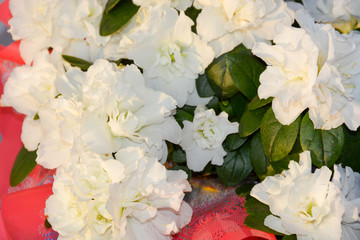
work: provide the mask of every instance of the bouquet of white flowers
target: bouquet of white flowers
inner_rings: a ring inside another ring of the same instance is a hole
[[[360,137],[360,45],[360,2],[356,0],[306,0],[294,2],[279,0],[21,0],[10,0],[10,9],[13,17],[9,22],[13,40],[21,40],[20,53],[26,64],[14,70],[5,85],[1,103],[25,115],[21,138],[24,145],[13,169],[28,167],[11,175],[11,184],[15,185],[22,181],[36,164],[21,164],[30,161],[49,169],[56,169],[52,195],[46,202],[45,214],[53,229],[59,233],[59,239],[168,239],[191,221],[192,209],[183,199],[191,187],[188,181],[193,175],[218,177],[226,186],[237,186],[246,179],[250,179],[250,188],[241,185],[236,192],[247,196],[246,208],[249,215],[245,221],[246,226],[280,235],[285,239],[360,239]]]

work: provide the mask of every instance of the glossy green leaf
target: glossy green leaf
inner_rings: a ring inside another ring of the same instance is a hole
[[[245,208],[247,213],[252,216],[261,219],[265,219],[267,216],[271,214],[269,207],[269,206],[263,203],[262,203],[255,198],[250,196],[248,196],[244,205]]]
[[[262,107],[267,105],[268,104],[272,102],[273,98],[269,97],[271,98],[263,99],[259,99],[258,95],[256,95],[249,104],[248,106],[248,110],[254,110]]]
[[[262,120],[265,114],[268,110],[269,106],[261,108],[260,108],[253,110],[247,110],[242,116],[239,123],[239,133],[241,137],[246,137],[252,134],[260,128]]]
[[[249,99],[253,99],[257,94],[257,90],[260,84],[259,79],[261,73],[265,70],[266,66],[263,61],[253,55],[250,50],[246,48],[241,44],[228,54],[226,58],[228,63],[229,69],[230,74],[237,88]]]
[[[288,155],[291,151],[294,145],[297,138],[300,127],[301,119],[300,115],[291,125],[283,125],[277,121],[277,120],[271,107],[264,116],[261,123],[260,134],[261,132],[261,141],[263,145],[264,151],[265,154],[270,161],[277,161],[282,159]]]
[[[132,0],[121,0],[108,12],[104,12],[100,23],[100,35],[102,36],[106,36],[110,35],[114,33],[123,27],[137,12],[139,8],[139,6],[133,4]]]
[[[85,60],[75,57],[67,55],[62,55],[63,59],[71,64],[71,66],[79,67],[82,71],[87,71],[88,69],[88,68],[93,64]]]
[[[299,162],[299,154],[289,154],[284,158],[280,160],[271,162],[271,164],[276,174],[280,174],[283,171],[288,169],[288,166],[291,160],[293,160]]]
[[[17,156],[11,171],[10,178],[10,185],[13,187],[17,185],[23,181],[34,168],[37,164],[35,160],[37,156],[36,151],[31,152],[25,149],[25,147],[22,147],[19,152]]]
[[[360,130],[356,131],[352,131],[346,128],[344,128],[345,137],[345,141],[342,153],[339,159],[338,163],[343,165],[343,167],[348,166],[352,168],[354,172],[360,172],[360,161],[353,161],[356,159],[360,159]]]
[[[214,111],[218,113],[219,111],[220,113],[219,101],[218,97],[214,96],[206,106],[209,109],[214,109]]]
[[[256,132],[258,133],[255,133],[251,140],[251,146],[250,155],[251,163],[255,173],[261,179],[259,180],[264,180],[267,176],[276,174],[275,173],[275,172],[267,157],[265,155],[263,147],[261,141],[260,132]]]
[[[225,100],[220,102],[219,101],[219,106],[221,111],[224,112],[226,112],[228,114],[228,118],[232,119],[235,115],[235,113],[229,100]]]
[[[183,121],[187,120],[188,121],[192,122],[194,117],[194,115],[182,109],[178,109],[176,114],[175,117],[176,121],[178,122],[181,127],[183,127]]]
[[[49,222],[47,217],[44,223],[46,229],[48,229],[52,228],[51,224]]]
[[[200,75],[196,81],[196,88],[198,93],[200,97],[210,97],[215,95],[215,93],[210,86],[207,79],[206,74],[202,74],[204,75]]]
[[[217,166],[216,171],[221,181],[227,186],[235,186],[243,180],[249,175],[252,170],[252,167],[250,161],[250,143],[248,142],[241,147],[236,151],[228,152],[224,159],[224,162],[222,166]]]
[[[115,7],[121,0],[108,0],[108,1],[105,7],[105,13],[107,13]]]
[[[253,183],[247,183],[249,184],[244,184],[240,186],[237,188],[236,189],[236,194],[239,196],[244,197],[248,195],[249,195],[250,192],[254,185]]]
[[[302,120],[301,125],[300,135],[300,139],[301,145],[303,150],[307,150],[311,151],[312,162],[315,166],[319,167],[324,166],[332,167],[341,155],[345,140],[345,137],[342,126],[330,130],[326,130],[314,129],[314,125],[309,117],[309,114],[307,113]]]
[[[206,75],[208,79],[209,84],[217,96],[218,96],[222,99],[226,99],[231,97],[237,94],[239,91],[236,86],[230,74],[229,68],[231,68],[231,64],[232,63],[227,60],[227,54],[224,54],[217,58],[210,64],[206,70]]]
[[[244,138],[241,138],[238,133],[234,133],[227,136],[224,142],[224,144],[229,151],[234,151],[241,147],[246,141],[248,139]]]
[[[175,148],[172,153],[172,158],[175,163],[185,163],[186,161],[186,156],[185,152],[181,149],[179,148]]]
[[[229,99],[230,104],[232,107],[234,113],[237,117],[239,119],[241,118],[246,108],[246,106],[248,102],[246,98],[240,93],[236,95]]]
[[[284,235],[282,234],[277,232],[269,228],[264,225],[264,220],[262,219],[257,218],[250,215],[248,215],[245,220],[244,222],[245,226],[246,226],[250,228],[259,230],[265,232],[272,233],[276,235]]]
[[[291,235],[286,235],[281,239],[284,240],[297,240],[297,238],[295,234]]]
[[[195,23],[191,28],[191,29],[195,34],[196,32],[196,22],[197,18],[201,11],[201,10],[196,8],[192,6],[187,9],[186,8],[185,15],[186,15],[191,18],[194,23]]]

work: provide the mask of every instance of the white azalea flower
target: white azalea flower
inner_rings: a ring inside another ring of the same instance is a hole
[[[165,141],[166,140],[176,143],[180,141],[181,129],[175,120],[172,116],[176,107],[176,103],[174,99],[163,93],[145,87],[145,83],[142,75],[136,66],[132,65],[118,70],[115,64],[112,64],[105,60],[98,60],[90,67],[86,73],[76,69],[70,69],[63,78],[57,80],[57,85],[60,92],[66,97],[76,96],[79,102],[83,103],[83,113],[81,122],[80,137],[82,142],[88,150],[104,154],[110,154],[125,146],[132,146],[137,145],[146,148],[148,152],[152,152],[165,161],[167,155],[163,153]]]
[[[359,239],[360,237],[360,182],[360,174],[354,171],[349,167],[343,168],[339,165],[334,165],[334,175],[332,181],[341,191],[340,195],[342,199],[342,203],[345,208],[345,212],[342,219],[342,239]]]
[[[109,59],[117,59],[124,57],[134,60],[135,64],[142,68],[147,86],[164,92],[175,98],[179,107],[181,107],[187,102],[189,95],[193,93],[195,89],[195,80],[213,60],[213,53],[212,49],[199,39],[197,35],[191,32],[192,20],[182,12],[178,13],[175,9],[162,5],[158,5],[144,9],[140,9],[138,15],[133,18],[134,19],[122,33],[124,36],[118,44],[113,43],[109,45],[110,50],[115,48],[115,51],[107,50]],[[118,39],[115,37],[113,41]]]
[[[156,158],[145,156],[144,153],[137,148],[127,148],[117,152],[116,159],[123,163],[126,169],[127,178],[120,183],[115,183],[111,185],[109,199],[106,205],[106,208],[112,216],[114,221],[113,230],[113,238],[116,239],[171,239],[170,235],[178,232],[180,228],[189,223],[192,213],[191,208],[182,200],[184,196],[184,191],[190,191],[191,187],[187,181],[187,177],[186,172],[166,170],[164,166],[159,163]]]
[[[334,183],[330,182],[330,178],[332,173],[329,168],[325,167],[316,170],[315,173],[311,173],[311,161],[309,151],[300,155],[300,165],[293,161],[290,162],[288,171],[284,171],[282,174],[268,177],[261,183],[255,185],[250,194],[257,199],[265,204],[269,205],[272,215],[266,216],[264,224],[277,231],[287,235],[296,234],[298,240],[311,240],[332,239],[337,240],[341,238],[341,222],[344,211],[344,206],[342,205],[339,190]]]
[[[99,27],[102,14],[106,1],[102,0],[67,0],[63,1],[43,0],[12,0],[10,3],[10,8],[13,18],[9,20],[10,30],[14,40],[22,40],[20,44],[20,52],[22,57],[26,63],[30,64],[38,52],[45,49],[58,47],[62,47],[64,53],[91,61],[98,59],[103,57],[103,47],[109,39],[109,37],[101,37],[98,32]]]
[[[42,105],[46,103],[50,99],[55,97],[58,93],[55,85],[55,81],[57,77],[65,72],[64,69],[63,62],[60,55],[61,51],[60,49],[54,49],[51,54],[46,50],[39,53],[35,58],[32,66],[27,65],[16,67],[5,84],[4,89],[4,93],[1,98],[2,104],[5,106],[12,106],[18,112],[34,118]]]
[[[263,43],[256,43],[252,51],[256,55],[263,59],[268,65],[267,69],[260,75],[260,85],[258,89],[258,94],[260,98],[274,97],[273,104],[273,109],[277,119],[283,124],[290,124],[298,117],[300,113],[312,103],[313,94],[312,90],[315,84],[318,69],[317,65],[318,57],[318,48],[312,40],[303,29],[288,27],[285,26],[274,39],[275,46]]]
[[[46,168],[52,169],[64,165],[66,165],[72,162],[72,155],[77,152],[81,153],[84,148],[79,140],[81,124],[81,120],[83,115],[83,108],[82,104],[74,99],[64,99],[61,95],[60,97],[53,99],[39,110],[39,119],[43,134],[42,138],[40,139],[36,162]],[[37,129],[33,129],[33,131],[37,131]],[[78,148],[82,150],[74,150]]]
[[[209,42],[210,46],[214,49],[216,57],[231,50],[242,42],[247,48],[252,48],[255,42],[267,42],[275,37],[275,27],[278,23],[289,27],[293,21],[292,13],[287,7],[285,3],[281,0],[248,0],[244,1],[232,0],[195,0],[194,6],[202,9],[197,19],[197,32],[202,40]]]
[[[355,0],[304,0],[303,3],[306,9],[315,20],[319,22],[332,24],[334,27],[342,32],[347,33],[356,28],[359,27],[359,21],[360,19],[359,14],[360,6],[360,2]]]
[[[49,198],[46,203],[46,213],[49,217],[49,221],[52,225],[53,229],[59,232],[61,239],[107,239],[111,238],[112,217],[104,207],[109,196],[110,185],[114,183],[119,182],[125,178],[125,170],[123,165],[118,161],[105,156],[89,152],[84,152],[68,166],[58,168],[55,177],[53,188],[54,195]],[[69,225],[74,221],[79,221],[73,228]],[[63,194],[67,196],[62,198]]]
[[[49,197],[46,202],[45,215],[48,216],[48,220],[51,224],[53,229],[59,233],[59,239],[73,236],[80,232],[85,226],[84,218],[87,213],[87,208],[86,203],[80,201],[75,197],[71,191],[71,185],[69,185],[69,180],[67,175],[63,175],[59,174],[54,176],[53,191],[54,194]]]
[[[192,123],[188,121],[184,121],[184,127],[182,131],[182,138],[180,145],[186,153],[187,162],[187,166],[194,171],[202,171],[207,164],[211,161],[212,164],[219,165],[223,165],[223,158],[226,154],[222,146],[222,144],[227,135],[238,132],[238,123],[230,123],[227,118],[228,117],[227,113],[223,112],[217,117],[213,109],[207,110],[204,106],[200,105],[196,108],[194,119]]]
[[[255,45],[253,52],[264,60],[269,65],[260,77],[261,84],[259,88],[258,93],[261,98],[274,97],[273,110],[278,120],[283,124],[291,124],[304,109],[309,108],[310,117],[314,124],[315,128],[328,129],[335,128],[344,123],[352,130],[356,130],[360,124],[360,104],[358,79],[360,75],[360,69],[356,67],[360,54],[359,43],[360,35],[356,33],[349,35],[342,35],[338,33],[329,25],[315,24],[313,19],[302,9],[296,11],[296,19],[302,29],[283,28],[278,37],[273,40],[277,44],[272,46],[261,43]],[[297,91],[293,91],[296,87]]]

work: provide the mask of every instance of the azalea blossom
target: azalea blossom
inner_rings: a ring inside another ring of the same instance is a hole
[[[125,170],[123,165],[118,161],[105,156],[89,152],[85,152],[68,166],[58,168],[55,176],[53,188],[54,193],[46,202],[45,212],[53,229],[57,231],[60,239],[107,239],[111,238],[112,216],[105,210],[105,205],[109,195],[110,185],[120,181],[125,178]]]
[[[334,165],[334,175],[332,181],[341,191],[340,195],[342,200],[342,204],[343,204],[345,208],[345,212],[342,219],[342,239],[360,239],[360,190],[359,186],[360,182],[360,174],[353,171],[350,167],[342,168],[341,165]]]
[[[53,99],[49,99],[47,104],[42,107],[38,113],[43,136],[39,143],[37,162],[47,168],[55,168],[71,162],[71,155],[80,154],[84,151],[91,151],[101,154],[111,154],[126,146],[139,146],[155,154],[164,162],[167,155],[167,149],[165,140],[175,143],[179,143],[181,136],[181,130],[173,116],[176,103],[174,99],[165,94],[146,87],[142,75],[136,66],[132,65],[118,70],[116,65],[104,60],[98,60],[85,73],[77,68],[69,68],[65,74],[57,78],[56,85],[60,95]],[[39,129],[34,126],[33,131],[38,134]],[[54,152],[58,153],[53,158]],[[29,130],[27,134],[33,134]]]
[[[13,17],[9,20],[10,32],[14,40],[22,40],[20,44],[20,53],[25,62],[30,64],[39,51],[50,48],[61,47],[64,53],[91,61],[98,59],[103,57],[103,48],[110,37],[101,37],[98,31],[102,14],[106,1],[104,0],[66,0],[62,1],[54,0],[11,0],[9,7]]]
[[[56,97],[59,93],[55,84],[57,77],[65,73],[67,65],[61,58],[61,49],[55,48],[50,54],[48,50],[44,50],[38,53],[33,62],[32,66],[28,65],[20,66],[15,68],[8,79],[4,87],[4,92],[0,99],[3,106],[11,106],[20,113],[26,115],[22,129],[21,138],[26,149],[33,151],[37,149],[39,143],[43,136],[41,125],[37,118],[37,114],[42,107],[46,105],[49,100]]]
[[[106,204],[106,208],[113,218],[113,239],[130,239],[134,240],[139,239],[171,239],[171,234],[176,233],[191,220],[192,210],[186,202],[183,202],[184,192],[190,191],[191,187],[187,181],[187,174],[181,170],[175,171],[167,170],[164,166],[159,163],[157,159],[146,155],[137,148],[130,148],[116,152],[116,157],[125,167],[127,177],[120,183],[115,183],[110,186],[110,197]]]
[[[222,0],[195,0],[194,6],[202,10],[197,19],[197,32],[202,40],[207,41],[214,50],[216,57],[231,50],[236,46],[242,43],[246,47],[250,49],[254,46],[255,42],[268,42],[275,37],[275,29],[278,24],[289,26],[293,23],[293,18],[291,10],[287,8],[286,4],[281,0],[248,0],[244,1],[232,0],[228,1]]]
[[[221,166],[223,163],[223,158],[226,154],[222,146],[222,144],[227,135],[238,132],[238,123],[233,122],[229,122],[227,113],[223,112],[217,117],[213,109],[208,110],[202,105],[200,105],[196,108],[193,122],[184,121],[184,127],[182,131],[182,138],[180,145],[185,152],[186,152],[187,166],[194,171],[202,171],[206,165],[210,162],[213,164]]]
[[[298,240],[312,239],[314,240],[329,239],[337,240],[341,238],[342,231],[341,226],[342,216],[344,212],[344,207],[341,202],[340,191],[330,179],[332,173],[330,169],[325,166],[311,174],[311,163],[310,152],[305,152],[300,155],[300,164],[291,161],[289,165],[289,170],[283,171],[280,175],[268,176],[262,183],[256,184],[249,194],[270,207],[271,214],[266,217],[264,223],[267,226],[277,231],[287,235],[296,234]],[[301,170],[302,166],[306,166],[305,169]]]
[[[359,27],[360,13],[360,2],[355,0],[304,0],[303,3],[306,9],[315,20],[319,22],[332,24],[334,27],[344,33],[348,33],[352,30]]]
[[[274,97],[272,106],[276,117],[282,124],[290,124],[298,117],[301,112],[312,104],[313,98],[313,88],[315,84],[318,70],[317,64],[318,58],[318,48],[312,40],[310,36],[306,34],[305,30],[300,28],[283,27],[273,40],[276,45],[271,45],[264,43],[256,43],[252,51],[256,55],[263,59],[267,63],[268,67],[260,76],[260,85],[258,89],[258,94],[260,98],[265,98]]]
[[[140,9],[138,13],[129,24],[129,26],[120,33],[122,37],[119,42],[116,36],[111,40],[106,49],[106,57],[114,60],[123,57],[134,60],[135,64],[143,69],[146,86],[162,91],[171,96],[176,100],[179,107],[185,106],[191,94],[197,94],[195,86],[195,80],[199,74],[204,73],[205,68],[210,64],[214,57],[212,49],[205,43],[201,41],[198,36],[191,31],[192,20],[181,11],[179,15],[175,9],[160,4],[158,5]]]
[[[55,85],[55,81],[58,76],[65,73],[64,64],[61,57],[61,49],[58,48],[53,50],[51,54],[46,50],[42,51],[37,55],[32,64],[16,67],[9,77],[4,87],[4,92],[1,98],[2,105],[11,106],[18,112],[34,118],[40,107],[46,103],[50,99],[55,97],[58,93]]]
[[[359,86],[358,81],[360,70],[357,66],[360,55],[359,43],[360,37],[359,33],[345,34],[339,34],[329,25],[317,24],[302,8],[296,12],[296,19],[302,29],[283,28],[279,36],[273,40],[277,44],[273,46],[260,43],[255,45],[253,52],[264,60],[269,65],[260,77],[261,84],[258,91],[260,98],[275,97],[272,106],[277,119],[283,124],[291,124],[304,109],[309,108],[310,117],[314,124],[315,128],[328,129],[335,128],[344,123],[352,130],[356,130],[360,124],[360,109]],[[292,91],[295,87],[299,91]],[[291,57],[293,53],[295,57]]]

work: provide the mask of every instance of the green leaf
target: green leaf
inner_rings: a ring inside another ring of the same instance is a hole
[[[137,12],[139,8],[139,6],[133,4],[132,0],[121,0],[108,12],[104,11],[100,24],[100,35],[103,36],[107,36],[117,31],[127,23]]]
[[[299,154],[303,152],[300,142],[300,137],[298,136],[293,147],[292,151],[284,158],[278,161],[275,161],[271,162],[271,164],[276,174],[278,174],[282,172],[283,170],[287,170],[288,168],[288,166],[291,160],[293,160],[297,162],[299,162]]]
[[[47,217],[44,223],[46,229],[48,229],[52,228],[51,224],[49,222]]]
[[[241,138],[238,133],[234,133],[227,136],[224,142],[224,144],[229,151],[234,151],[241,147],[246,141],[248,139],[244,138]]]
[[[214,96],[206,106],[208,109],[212,109],[210,108],[214,109],[214,111],[218,113],[220,112],[219,101],[218,97]]]
[[[356,131],[352,131],[347,128],[344,128],[345,137],[345,141],[342,153],[338,162],[338,163],[342,163],[343,167],[348,166],[352,168],[354,172],[360,172],[360,161],[355,159],[360,159],[360,130]]]
[[[259,180],[264,180],[267,176],[276,174],[275,173],[275,172],[267,157],[265,155],[263,147],[261,141],[260,132],[258,132],[252,137],[251,144],[250,155],[251,163],[255,173],[261,179]]]
[[[298,133],[300,128],[301,119],[300,115],[291,125],[283,125],[277,121],[277,120],[271,107],[264,116],[261,123],[260,134],[261,132],[261,142],[262,142],[265,154],[270,161],[277,161],[282,159],[288,155],[291,151],[297,138]]]
[[[195,24],[193,25],[192,25],[191,29],[195,34],[196,32],[196,22],[197,18],[201,11],[200,9],[196,9],[196,8],[192,6],[187,9],[186,8],[185,15],[186,15],[192,19]]]
[[[224,162],[222,166],[217,166],[216,169],[218,175],[221,181],[227,186],[235,186],[243,180],[249,175],[252,170],[252,167],[250,161],[250,143],[248,142],[236,151],[228,152],[224,159]]]
[[[71,64],[71,66],[79,67],[82,71],[87,71],[88,69],[88,68],[93,64],[85,60],[75,57],[67,55],[62,55],[63,59],[69,63]]]
[[[272,97],[265,99],[259,99],[258,95],[256,95],[249,104],[248,106],[248,110],[254,110],[262,107],[267,105],[267,104],[271,103],[273,99]]]
[[[241,137],[246,137],[252,134],[260,128],[262,120],[265,114],[268,111],[269,107],[268,105],[267,107],[265,107],[253,110],[247,110],[242,116],[239,123],[239,133]]]
[[[192,177],[192,171],[188,168],[184,166],[176,166],[169,169],[170,170],[174,170],[174,171],[178,170],[182,170],[187,173],[188,177],[188,181],[190,181]]]
[[[272,215],[271,214],[269,206],[259,201],[255,198],[251,196],[248,196],[244,205],[245,208],[247,213],[252,216],[261,219],[265,219],[268,215]]]
[[[252,183],[247,183],[249,184],[244,184],[240,186],[237,188],[236,189],[236,194],[239,196],[244,197],[248,195],[253,187],[254,187],[254,184]]]
[[[222,112],[226,112],[228,114],[228,118],[230,119],[235,116],[234,109],[233,111],[232,105],[231,105],[229,100],[223,100],[225,101],[221,101],[219,104],[220,109]]]
[[[10,178],[10,186],[13,187],[17,185],[28,176],[29,173],[33,170],[36,165],[37,164],[35,160],[37,156],[35,151],[30,152],[24,147],[22,147],[19,152],[17,156],[11,171]]]
[[[299,154],[289,154],[284,158],[278,161],[275,161],[271,162],[271,164],[276,174],[280,174],[283,170],[287,170],[288,168],[288,166],[291,160],[293,160],[297,162],[299,162]]]
[[[180,148],[175,148],[172,153],[172,158],[175,163],[185,163],[186,161],[186,155],[184,151]]]
[[[210,86],[207,79],[206,74],[202,74],[204,75],[200,75],[196,81],[196,88],[198,93],[200,97],[210,97],[215,95],[215,93]]]
[[[231,64],[232,63],[227,60],[227,54],[224,54],[214,60],[208,67],[206,70],[206,75],[208,79],[209,84],[217,96],[218,96],[222,99],[226,99],[231,97],[237,94],[239,91],[236,86],[230,74],[229,68],[230,68],[229,64]]]
[[[122,0],[108,0],[108,1],[105,7],[105,13],[107,13],[111,10],[117,5],[115,4],[117,4]]]
[[[345,140],[344,132],[342,126],[330,130],[326,130],[314,129],[314,125],[309,117],[309,113],[307,113],[302,120],[300,132],[300,139],[301,145],[303,150],[307,150],[311,151],[311,156],[313,164],[318,167],[325,166],[332,167],[341,155]]]
[[[284,240],[297,240],[297,238],[295,234],[291,235],[286,235],[281,239]]]
[[[263,61],[253,55],[250,50],[246,48],[241,44],[228,54],[226,58],[228,63],[229,69],[230,74],[237,88],[249,99],[253,99],[257,94],[257,89],[260,84],[259,79],[261,73],[265,70],[266,66]]]
[[[178,122],[181,127],[183,127],[183,121],[187,120],[188,121],[192,122],[194,117],[194,115],[182,109],[178,109],[176,114],[175,117],[176,121]]]
[[[239,120],[243,114],[245,109],[248,102],[246,98],[240,93],[236,95],[229,99],[231,105],[234,113],[237,117]]]
[[[259,230],[265,232],[271,233],[277,235],[284,235],[275,231],[270,228],[266,227],[264,224],[264,220],[254,217],[250,215],[248,216],[247,216],[244,222],[245,226],[246,226],[250,228]]]

